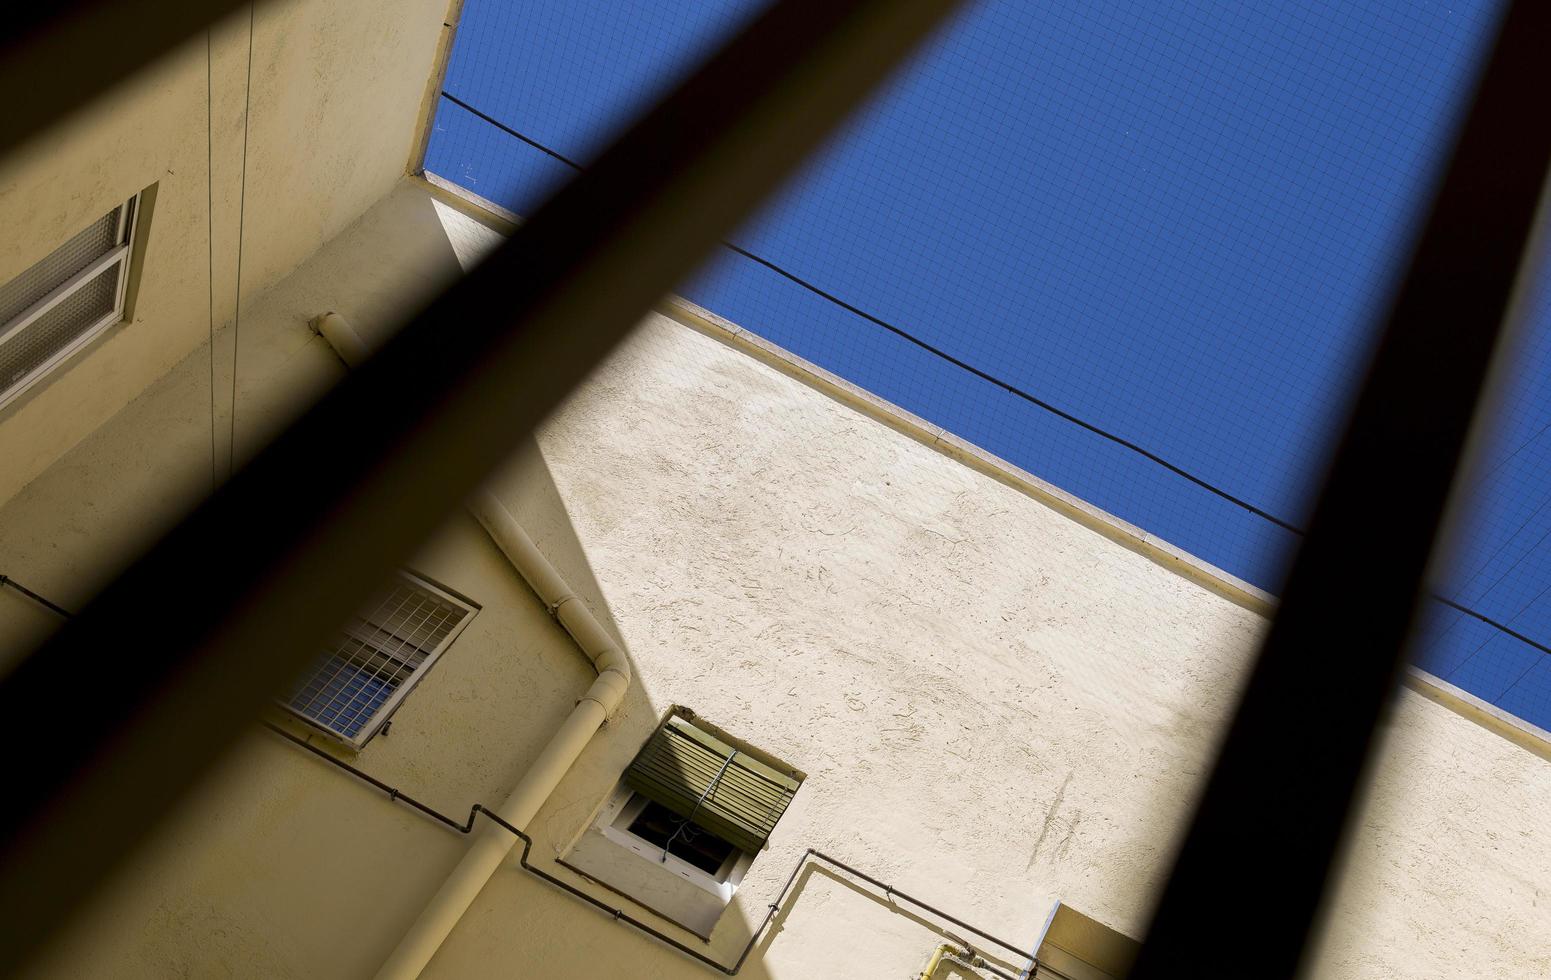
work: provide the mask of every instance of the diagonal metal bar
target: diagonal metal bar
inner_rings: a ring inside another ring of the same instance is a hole
[[[59,0],[53,3],[11,5],[0,28],[0,90],[9,94],[4,112],[0,114],[0,153],[8,152],[140,69],[229,14],[249,5],[250,0]]]
[[[783,0],[763,12],[532,216],[507,244],[435,302],[0,683],[0,740],[21,747],[8,774],[9,805],[0,812],[0,974],[8,974],[243,731],[269,697],[303,669],[320,642],[395,564],[406,557],[677,281],[796,166],[956,5],[955,0]],[[37,710],[69,705],[72,722],[37,738]],[[133,656],[122,655],[128,637],[139,642]]]
[[[1551,87],[1551,62],[1541,49],[1551,33],[1551,4],[1519,0],[1507,14],[1385,327],[1270,628],[1158,905],[1132,980],[1185,976],[1290,977],[1298,971],[1375,741],[1375,731],[1401,676],[1406,645],[1478,403],[1508,314],[1517,277],[1535,271],[1524,260],[1551,158],[1551,128],[1541,122],[1538,101]]]

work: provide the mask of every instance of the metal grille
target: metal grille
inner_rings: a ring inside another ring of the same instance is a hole
[[[8,323],[74,275],[115,248],[120,242],[118,223],[121,207],[117,207],[12,280],[0,286],[0,324]]]
[[[339,633],[332,648],[321,655],[282,704],[315,724],[359,746],[375,734],[417,677],[450,643],[472,613],[472,608],[421,581],[403,576]]]
[[[0,393],[10,393],[44,372],[103,321],[115,314],[120,266],[116,263],[89,280],[27,326],[0,343]]]
[[[0,406],[11,401],[104,329],[119,320],[129,257],[129,242],[137,197],[113,209],[15,278],[0,287]]]

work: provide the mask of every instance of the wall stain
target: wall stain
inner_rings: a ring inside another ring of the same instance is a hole
[[[1032,869],[1038,857],[1040,850],[1047,838],[1064,799],[1064,796],[1074,774],[1069,770],[1056,794],[1054,799],[1046,815],[1026,866],[1026,871]],[[1070,839],[1070,832],[1067,838],[1068,844]]]

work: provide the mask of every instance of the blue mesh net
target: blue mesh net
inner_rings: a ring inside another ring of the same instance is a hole
[[[1501,10],[1500,4],[1359,0],[1349,3],[994,3],[974,4],[902,71],[795,180],[679,291],[689,299],[1242,578],[1274,592],[1295,547],[1330,450]],[[596,152],[609,133],[757,9],[749,0],[600,4],[555,0],[466,2],[425,167],[519,213],[530,210]],[[1415,659],[1422,668],[1536,724],[1550,728],[1551,548],[1551,302],[1533,295],[1529,330],[1500,398],[1483,462],[1466,493],[1464,545],[1438,584],[1426,621]]]

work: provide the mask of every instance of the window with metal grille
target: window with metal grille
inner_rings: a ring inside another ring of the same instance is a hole
[[[131,237],[139,198],[138,194],[106,214],[19,275],[0,286],[0,407],[11,402],[47,375],[104,330],[122,319],[129,266]]]
[[[358,748],[379,731],[413,686],[467,624],[477,607],[410,574],[402,573],[337,635],[330,649],[326,650],[280,704],[310,723]]]

